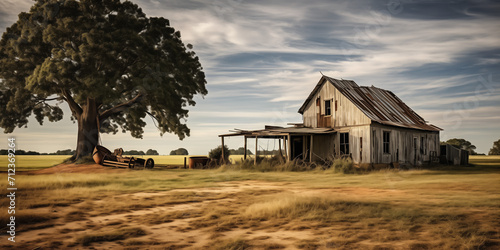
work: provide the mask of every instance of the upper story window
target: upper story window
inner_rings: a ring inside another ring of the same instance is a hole
[[[326,116],[331,115],[331,100],[325,100],[325,114]]]

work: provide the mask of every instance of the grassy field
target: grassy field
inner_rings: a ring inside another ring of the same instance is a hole
[[[16,161],[16,171],[21,171],[36,170],[51,167],[58,164],[62,163],[64,160],[69,158],[71,156],[63,155],[18,155],[15,157]],[[8,162],[8,157],[5,155],[0,155],[0,171],[7,171],[7,165],[11,162]]]
[[[62,163],[64,160],[69,158],[71,156],[59,155],[16,155],[16,171],[23,171],[36,170],[51,167],[58,164]],[[185,156],[175,156],[177,155],[169,156],[160,156],[156,155],[152,156],[146,156],[132,156],[138,158],[153,158],[156,165],[163,166],[183,166],[184,162],[184,157],[196,156],[195,155]],[[0,155],[0,171],[6,171],[8,163],[8,157],[5,155]],[[235,156],[230,156],[230,160],[233,162],[240,162],[244,155],[233,155]]]
[[[33,175],[16,175],[19,190],[16,194],[17,249],[45,248],[148,249],[282,249],[286,248],[313,249],[499,249],[500,242],[500,156],[472,156],[472,167],[457,167],[443,166],[433,169],[402,171],[386,170],[363,174],[341,174],[326,170],[316,170],[304,172],[264,172],[241,170],[190,170],[180,169],[126,170],[104,174],[100,173]],[[8,200],[1,199],[0,211],[8,211]],[[0,213],[2,226],[7,223],[7,213]],[[0,183],[0,190],[7,190],[7,181]],[[13,246],[2,241],[0,248]]]

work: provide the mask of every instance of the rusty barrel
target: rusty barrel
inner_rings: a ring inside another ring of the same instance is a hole
[[[209,160],[209,158],[204,156],[191,156],[193,157],[189,157],[189,168],[191,169],[198,168],[202,168],[206,166]]]

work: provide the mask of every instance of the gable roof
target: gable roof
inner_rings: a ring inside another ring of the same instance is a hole
[[[306,108],[316,94],[326,82],[330,83],[358,108],[370,119],[375,122],[382,124],[401,127],[432,131],[440,131],[442,129],[431,124],[427,124],[424,119],[415,112],[402,101],[393,93],[390,91],[374,87],[358,86],[353,80],[340,80],[326,76],[323,76],[301,107],[298,112],[302,115]]]

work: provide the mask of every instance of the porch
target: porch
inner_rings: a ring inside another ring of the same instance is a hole
[[[224,138],[229,137],[240,136],[244,137],[244,159],[247,160],[247,151],[248,139],[255,139],[255,151],[254,164],[257,164],[259,139],[271,139],[278,140],[278,152],[287,162],[292,160],[299,159],[306,161],[312,161],[323,158],[323,154],[322,151],[329,151],[332,141],[334,140],[326,139],[338,132],[331,128],[316,128],[302,127],[297,125],[292,127],[265,126],[265,128],[261,130],[245,130],[235,129],[232,133],[220,135],[222,147],[225,145]],[[223,159],[226,159],[223,154]]]

